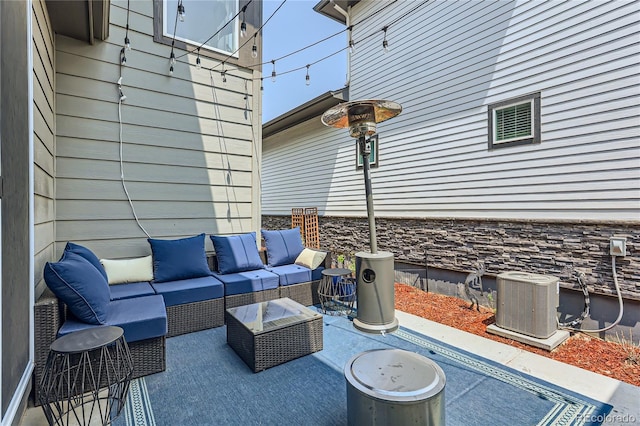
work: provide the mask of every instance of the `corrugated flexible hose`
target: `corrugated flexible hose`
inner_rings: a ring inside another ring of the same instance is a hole
[[[606,331],[618,325],[623,316],[624,309],[622,295],[619,286],[616,270],[616,256],[611,256],[612,260],[612,273],[615,287],[619,303],[619,313],[617,318],[611,325],[598,329],[579,329],[574,327],[580,324],[589,314],[590,300],[586,286],[582,280],[581,276],[577,277],[585,295],[585,308],[581,317],[569,323],[558,323],[559,328],[569,329],[569,330],[582,332],[597,333]]]

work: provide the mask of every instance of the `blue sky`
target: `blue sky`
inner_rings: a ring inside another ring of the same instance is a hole
[[[316,64],[313,63],[345,47],[347,43],[346,31],[331,38],[331,39],[291,56],[276,61],[275,66],[277,75],[275,84],[271,82],[272,63],[263,66],[263,124],[330,90],[336,90],[344,87],[346,80],[346,50]],[[319,0],[287,0],[284,4],[263,29],[263,62],[269,62],[344,30],[345,26],[312,10]],[[283,1],[280,0],[263,0],[263,22],[267,20]],[[306,64],[312,64],[309,69],[310,85],[305,84]],[[279,74],[299,67],[303,69],[283,75]]]

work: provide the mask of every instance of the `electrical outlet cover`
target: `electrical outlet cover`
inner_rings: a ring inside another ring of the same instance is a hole
[[[626,237],[610,237],[610,255],[615,256],[626,256]]]

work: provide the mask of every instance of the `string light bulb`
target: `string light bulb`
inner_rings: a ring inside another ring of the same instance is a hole
[[[241,37],[245,37],[246,36],[247,28],[245,17],[246,5],[245,5],[242,10],[242,22],[240,28],[240,35]]]
[[[121,64],[122,66],[126,66],[127,59],[126,58],[125,52],[125,48],[124,46],[121,50]]]
[[[169,75],[172,76],[173,76],[174,70],[174,68],[172,64],[169,69]]]
[[[130,0],[127,0],[127,13],[126,28],[124,42],[124,48],[129,51],[131,50],[131,46],[130,41],[128,35],[129,29],[129,25],[130,5]]]
[[[184,22],[186,17],[185,8],[182,2],[182,0],[180,0],[177,8],[180,21],[180,22]]]
[[[200,53],[200,48],[197,49],[196,67],[197,69],[201,69],[201,64]]]
[[[349,51],[350,53],[354,53],[355,51],[355,44],[351,38],[349,41]]]
[[[175,53],[174,55],[173,49],[170,54],[170,64],[173,66],[176,62]]]
[[[252,58],[256,59],[258,56],[258,51],[256,43],[256,35],[254,35],[254,39],[253,44],[251,51],[251,54]]]
[[[307,71],[305,79],[305,83],[307,87],[308,86],[310,85],[310,77],[309,72],[310,64],[308,64],[306,65]]]
[[[222,70],[221,72],[222,82],[225,83],[227,82],[226,76],[225,63],[226,62],[222,62]]]
[[[384,36],[382,44],[384,53],[388,53],[389,51],[388,42],[386,36],[387,38],[387,34],[388,26],[386,26],[383,28]]]
[[[275,64],[275,60],[272,60],[273,67],[271,75],[271,81],[275,83],[276,81],[276,73]]]

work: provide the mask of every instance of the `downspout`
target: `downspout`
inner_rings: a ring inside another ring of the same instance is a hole
[[[342,8],[332,0],[330,0],[335,10],[345,17],[345,22],[349,32],[348,37],[347,43],[351,38],[351,34],[352,32],[349,12]],[[350,49],[349,49],[347,57],[347,67],[345,87],[350,85],[350,79],[351,57],[352,53]],[[351,6],[347,7],[350,11]]]

